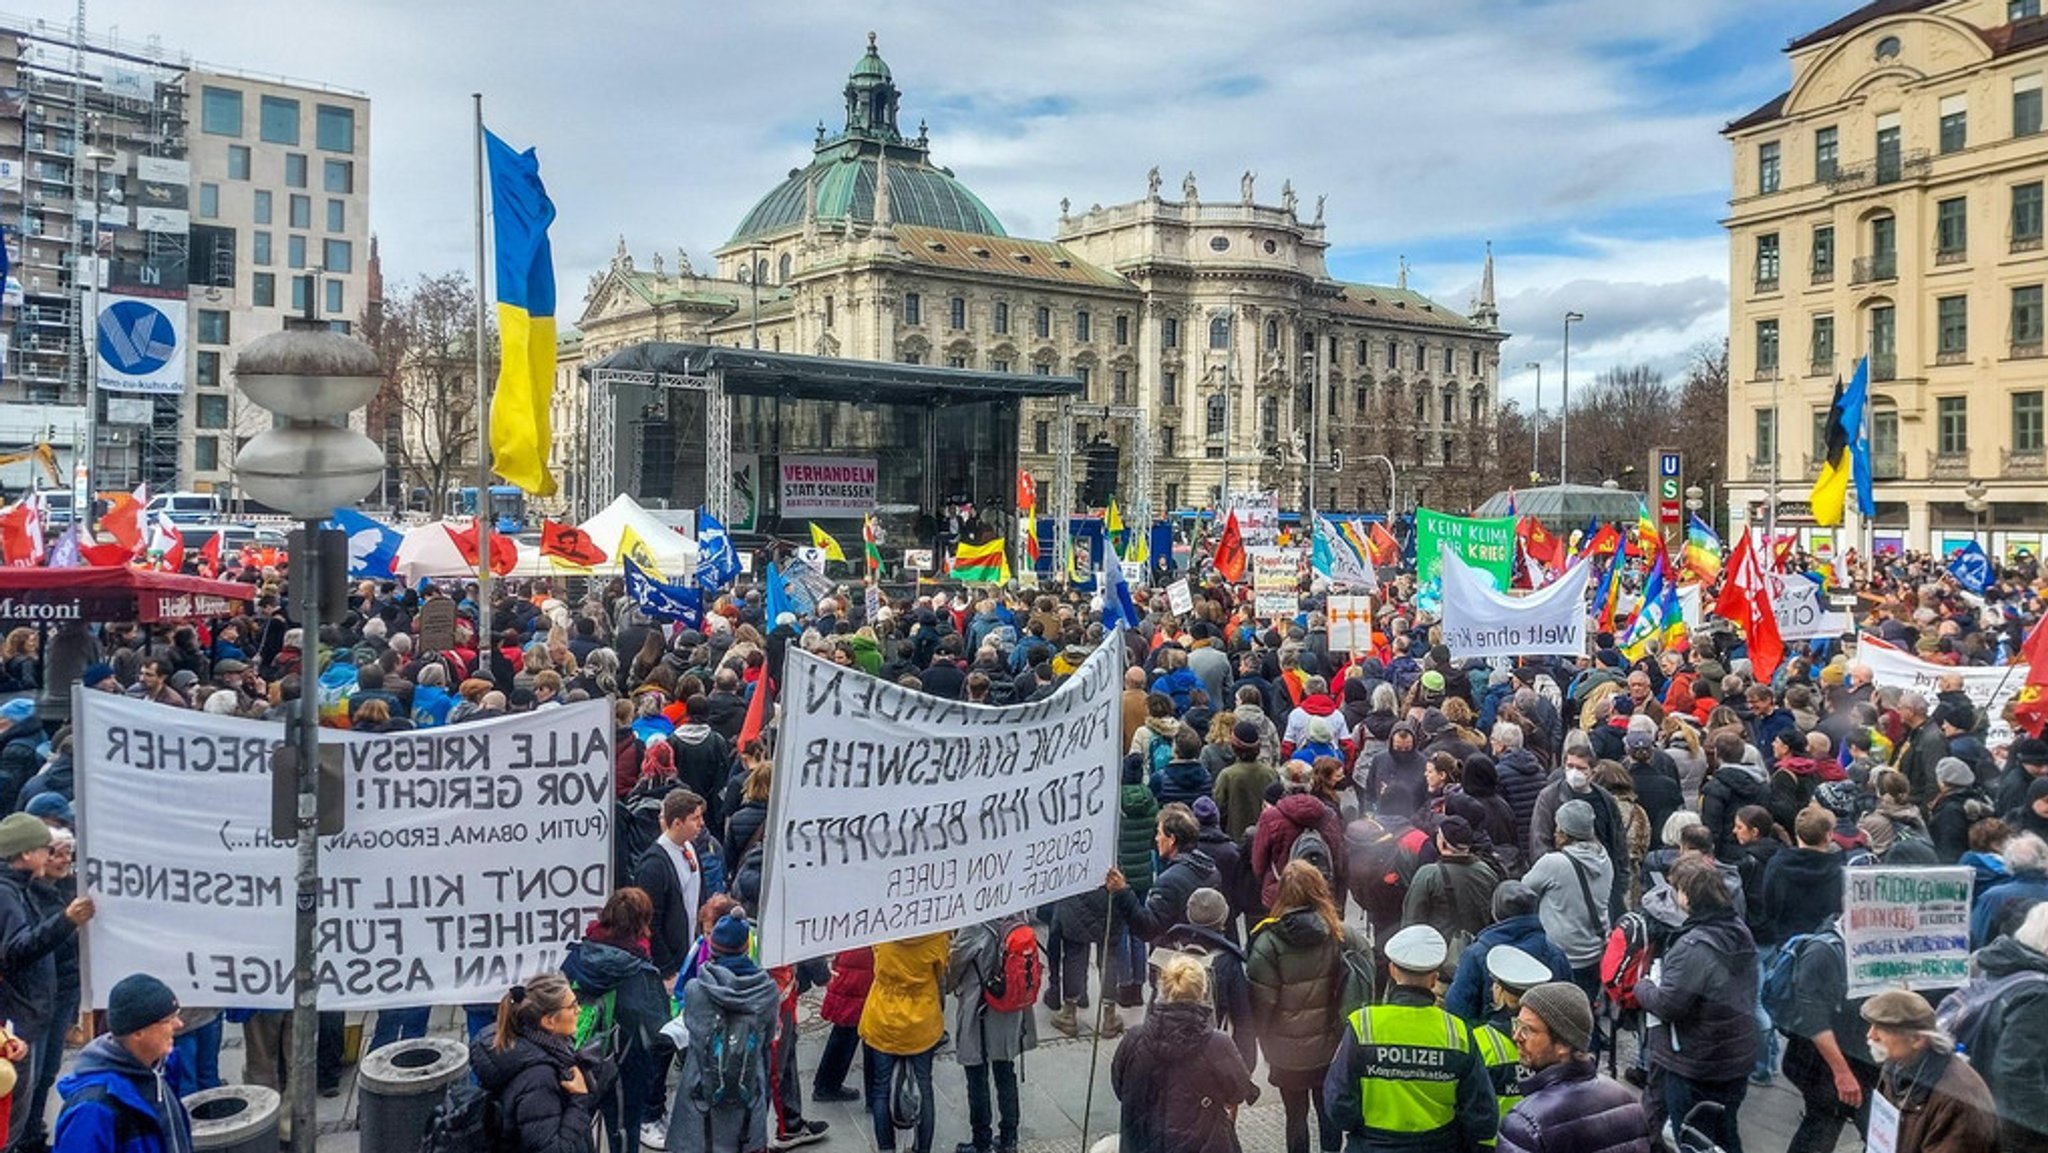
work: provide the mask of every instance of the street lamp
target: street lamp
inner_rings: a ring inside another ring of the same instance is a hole
[[[1394,464],[1388,456],[1380,454],[1374,454],[1361,458],[1367,462],[1378,461],[1387,467],[1389,475],[1389,488],[1388,519],[1390,524],[1398,509],[1396,498],[1396,472]]]
[[[1987,486],[1980,480],[1972,478],[1963,489],[1966,498],[1965,507],[1973,516],[1973,537],[1983,546],[1983,515],[1988,507],[1985,497],[1988,491]]]
[[[1585,320],[1583,314],[1573,311],[1569,311],[1564,314],[1563,373],[1561,413],[1559,484],[1568,483],[1567,457],[1568,451],[1570,337],[1572,324]]]
[[[89,538],[94,528],[94,476],[97,471],[97,449],[100,435],[98,363],[99,317],[99,284],[103,271],[100,247],[104,174],[116,157],[102,148],[90,148],[83,157],[92,167],[92,271],[88,283],[89,302],[86,322],[82,327],[85,344],[81,370],[86,416],[84,453],[74,463],[73,518],[83,517],[84,530]]]
[[[1689,512],[1696,515],[1704,505],[1704,491],[1697,483],[1689,486],[1684,490],[1685,506]]]
[[[1533,370],[1536,375],[1536,383],[1531,435],[1532,439],[1531,478],[1533,483],[1540,475],[1540,438],[1542,367],[1539,362],[1526,362],[1525,368]]]

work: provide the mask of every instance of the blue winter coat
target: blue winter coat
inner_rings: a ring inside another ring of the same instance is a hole
[[[1176,713],[1186,712],[1190,704],[1190,695],[1194,689],[1207,689],[1200,677],[1185,667],[1181,667],[1156,678],[1150,687],[1150,692],[1168,694],[1173,700]]]
[[[1493,946],[1502,945],[1518,948],[1548,965],[1556,981],[1572,980],[1572,968],[1566,955],[1545,935],[1539,914],[1531,913],[1500,921],[1481,931],[1459,957],[1455,975],[1443,1003],[1447,1011],[1476,1026],[1486,1020],[1491,1008],[1488,1002],[1492,983],[1486,967],[1487,957]]]
[[[110,1035],[100,1035],[82,1049],[71,1072],[56,1083],[64,1104],[55,1126],[52,1148],[60,1153],[186,1153],[192,1149],[189,1122],[184,1106],[169,1084],[170,1068],[177,1058],[174,1052],[161,1070],[144,1066]]]
[[[1151,775],[1150,788],[1161,806],[1177,802],[1191,806],[1197,799],[1212,795],[1213,782],[1207,769],[1198,761],[1176,761],[1169,762]]]

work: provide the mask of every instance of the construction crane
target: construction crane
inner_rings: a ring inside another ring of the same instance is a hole
[[[55,450],[48,442],[38,442],[28,447],[20,449],[0,449],[0,468],[27,461],[32,461],[41,465],[53,488],[63,489],[67,487],[61,475]]]

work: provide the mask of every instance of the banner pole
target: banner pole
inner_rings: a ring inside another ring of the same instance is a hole
[[[1101,1022],[1110,1013],[1116,1010],[1113,990],[1109,987],[1110,953],[1114,938],[1114,900],[1112,896],[1105,918],[1105,931],[1102,949],[1102,971],[1104,979],[1098,1006],[1099,1011],[1091,1043],[1088,1083],[1084,1098],[1084,1110],[1081,1132],[1080,1153],[1088,1153],[1092,1118],[1092,1103],[1096,1085],[1101,1038]]]
[[[475,154],[475,252],[477,273],[474,322],[475,366],[477,381],[478,460],[476,514],[476,536],[478,548],[477,648],[479,656],[477,674],[488,677],[491,664],[489,657],[496,645],[492,635],[491,553],[490,541],[494,511],[491,498],[490,387],[487,375],[486,267],[486,167],[481,92],[472,94],[474,113],[473,141]]]

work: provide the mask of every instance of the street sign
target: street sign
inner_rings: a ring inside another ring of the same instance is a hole
[[[1672,448],[1656,448],[1650,452],[1650,474],[1653,478],[1652,515],[1669,554],[1676,554],[1683,546],[1686,530],[1682,452]]]

